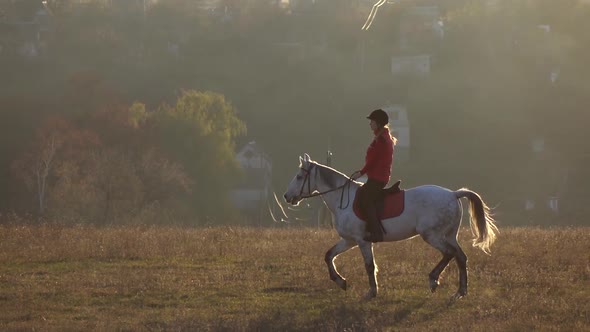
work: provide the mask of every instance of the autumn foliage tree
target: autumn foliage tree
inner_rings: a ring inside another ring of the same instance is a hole
[[[125,107],[120,103],[106,103],[75,113],[47,116],[37,128],[26,149],[12,162],[11,173],[25,189],[23,194],[32,198],[28,211],[45,219],[66,222],[88,222],[100,224],[189,222],[198,223],[202,220],[212,220],[229,214],[228,191],[239,176],[239,169],[234,157],[235,138],[245,132],[245,125],[237,116],[234,108],[222,95],[210,92],[183,91],[173,106],[163,105],[154,111],[148,111],[143,103],[137,102]]]
[[[235,148],[235,138],[245,133],[246,128],[244,123],[237,117],[236,111],[223,95],[211,92],[190,91],[183,91],[174,105],[162,105],[150,119],[149,125],[153,131],[153,143],[167,153],[169,157],[183,165],[192,180],[190,202],[188,202],[197,216],[204,217],[217,215],[228,208],[227,194],[232,185],[239,179],[240,173],[234,154]]]
[[[96,148],[100,143],[98,136],[93,132],[78,128],[71,122],[61,116],[49,116],[36,131],[30,146],[12,165],[13,174],[20,179],[37,203],[34,212],[40,216],[45,216],[48,201],[52,195],[56,185],[61,182],[71,182],[72,177],[83,171],[84,167],[88,162],[87,151]]]

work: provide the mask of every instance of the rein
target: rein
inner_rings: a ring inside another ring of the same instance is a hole
[[[323,195],[337,190],[342,189],[339,209],[345,209],[349,206],[350,202],[350,190],[346,190],[348,195],[347,196],[347,203],[345,207],[341,206],[343,205],[345,186],[349,189],[352,182],[352,178],[348,177],[347,181],[342,185],[332,189],[323,192],[311,193],[311,181],[310,177],[312,165],[309,169],[301,168],[305,173],[305,178],[302,185],[299,196],[300,198],[305,199]],[[303,191],[305,187],[306,181],[308,188],[308,196],[303,196]]]

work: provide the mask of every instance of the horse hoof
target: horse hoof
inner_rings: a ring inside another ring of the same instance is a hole
[[[439,285],[439,281],[437,280],[431,279],[430,282],[430,287],[431,293],[434,293]]]
[[[339,279],[335,280],[335,281],[340,288],[345,291],[347,290],[347,283],[345,279]]]
[[[451,304],[457,300],[461,299],[462,298],[466,295],[467,295],[465,291],[459,291],[453,295],[449,300],[449,304]]]
[[[375,291],[370,290],[364,295],[363,300],[363,301],[367,301],[371,300],[377,296],[375,295],[377,295]]]

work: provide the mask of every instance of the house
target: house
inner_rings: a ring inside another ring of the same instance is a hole
[[[243,211],[251,217],[258,218],[266,212],[268,200],[272,194],[271,175],[272,177],[272,162],[270,158],[255,141],[251,141],[240,149],[236,154],[236,158],[240,165],[243,171],[243,179],[230,193],[230,198],[236,208]]]
[[[431,55],[414,55],[412,56],[392,56],[391,61],[391,71],[392,75],[396,76],[401,75],[407,75],[420,77],[429,76],[431,69]]]
[[[429,75],[431,70],[433,49],[444,36],[444,24],[441,18],[441,13],[439,7],[435,5],[429,6],[413,6],[406,9],[400,19],[399,26],[399,43],[395,49],[394,54],[391,58],[391,72],[393,76],[406,75],[424,77]]]
[[[21,0],[5,3],[0,18],[0,57],[14,55],[30,59],[39,57],[45,52],[48,36],[52,30],[51,12],[42,0]]]
[[[410,154],[410,125],[408,117],[408,113],[405,107],[401,105],[391,105],[381,108],[389,115],[390,130],[393,136],[397,138],[397,144],[395,148],[395,153],[394,162],[404,162],[409,160]]]
[[[432,6],[414,6],[407,9],[402,16],[400,22],[400,29],[399,48],[402,50],[419,50],[425,45],[418,45],[416,41],[427,41],[423,44],[432,45],[436,39],[442,39],[444,36],[444,27],[441,18],[441,14],[438,6],[434,5]]]
[[[521,166],[526,168],[526,173],[522,177],[522,186],[526,189],[524,193],[524,210],[530,213],[537,213],[537,218],[550,218],[560,214],[560,198],[566,194],[569,180],[570,167],[562,162],[563,156],[559,150],[551,144],[551,140],[547,140],[543,135],[537,135],[530,138],[530,160],[528,165]]]

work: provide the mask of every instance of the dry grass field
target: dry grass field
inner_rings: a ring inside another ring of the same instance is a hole
[[[460,240],[469,258],[469,295],[449,305],[448,299],[456,291],[458,280],[454,261],[445,272],[439,290],[433,294],[429,292],[427,275],[439,260],[439,253],[418,238],[402,242],[377,244],[375,251],[379,269],[380,295],[369,303],[360,301],[368,286],[361,255],[356,248],[340,256],[335,262],[349,282],[349,290],[344,292],[329,280],[323,254],[337,239],[336,231],[307,228],[183,228],[131,227],[113,228],[0,225],[0,330],[46,330],[237,331],[567,331],[590,331],[590,228],[541,229],[537,228],[503,228],[490,257],[471,247],[469,229],[461,231]]]

